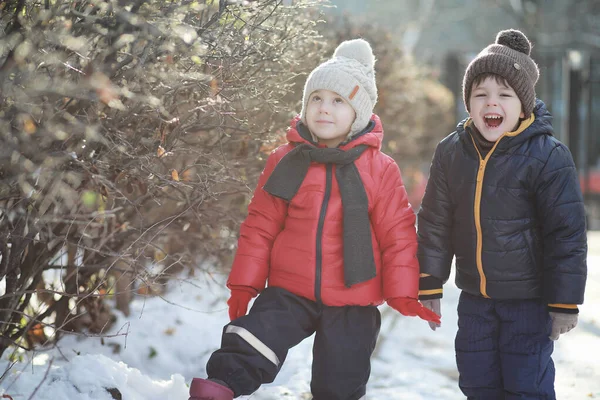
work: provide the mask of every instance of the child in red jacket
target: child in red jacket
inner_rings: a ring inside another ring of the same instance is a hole
[[[419,268],[416,256],[417,245],[414,214],[409,203],[397,164],[380,150],[383,137],[381,122],[372,112],[377,99],[372,49],[366,41],[358,39],[344,42],[336,49],[333,58],[317,67],[309,76],[304,87],[302,114],[293,120],[287,135],[289,143],[278,148],[269,157],[248,210],[248,217],[241,226],[238,248],[227,285],[232,294],[228,301],[231,323],[224,327],[221,348],[213,353],[207,364],[208,379],[194,379],[190,388],[191,400],[207,399],[222,400],[253,393],[260,385],[274,380],[290,348],[315,333],[311,390],[314,400],[358,399],[364,397],[370,372],[370,358],[374,349],[380,326],[380,316],[377,306],[385,301],[402,314],[439,323],[439,317],[418,302]],[[247,316],[248,303],[255,295],[259,295]]]

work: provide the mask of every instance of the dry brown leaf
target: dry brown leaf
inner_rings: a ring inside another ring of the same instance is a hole
[[[90,83],[95,89],[98,97],[100,101],[108,105],[115,104],[115,102],[120,102],[119,97],[116,86],[112,82],[109,77],[104,74],[100,72],[94,72],[90,78]]]
[[[219,91],[218,83],[216,79],[213,78],[210,83],[211,91],[211,93],[213,97],[217,95]]]
[[[181,179],[184,181],[188,182],[192,180],[193,176],[193,171],[190,167],[190,169],[186,169],[181,175]]]
[[[32,134],[36,132],[37,128],[35,123],[31,117],[29,116],[25,116],[23,122],[23,128],[24,132],[28,134]]]
[[[149,295],[150,293],[150,288],[148,286],[144,285],[145,286],[140,286],[137,291],[138,294],[143,295]]]
[[[169,328],[164,331],[165,335],[171,336],[175,334],[176,330],[175,328]]]
[[[46,291],[46,282],[42,279],[38,284],[36,287],[36,293],[38,300],[49,306],[53,304],[54,300],[53,293]]]
[[[38,323],[37,323],[27,332],[26,336],[28,341],[30,345],[35,344],[44,344],[47,342],[47,338],[43,329],[43,328],[42,324]]]

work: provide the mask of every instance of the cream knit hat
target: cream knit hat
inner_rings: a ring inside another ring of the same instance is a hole
[[[371,118],[377,99],[377,92],[374,68],[375,59],[370,44],[361,38],[342,42],[336,49],[332,58],[315,68],[308,77],[303,92],[303,105],[301,113],[301,121],[306,124],[306,108],[310,94],[316,90],[324,89],[336,92],[352,106],[356,113],[356,117],[349,134],[349,138],[366,128]]]

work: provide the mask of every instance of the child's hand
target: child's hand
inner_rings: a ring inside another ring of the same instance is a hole
[[[421,300],[422,305],[426,308],[433,311],[433,312],[441,317],[441,300],[438,298],[439,299]],[[439,323],[428,321],[429,325],[432,330],[435,331],[437,327],[441,327],[441,323]]]
[[[412,298],[404,297],[395,297],[397,298],[388,299],[387,302],[389,306],[393,308],[399,312],[403,315],[408,316],[419,316],[421,319],[441,325],[440,316],[436,314],[436,313],[429,309],[424,307],[418,300]]]
[[[578,319],[578,314],[572,314],[556,312],[549,312],[552,319],[552,330],[550,335],[550,339],[554,340],[558,340],[559,336],[568,332],[573,329],[577,325]]]
[[[246,315],[249,303],[253,296],[251,292],[241,289],[231,289],[231,295],[227,303],[229,307],[229,316],[231,321]]]

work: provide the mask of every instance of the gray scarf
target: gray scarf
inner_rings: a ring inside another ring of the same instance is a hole
[[[328,164],[336,164],[336,177],[340,190],[343,209],[343,236],[344,280],[347,287],[370,280],[376,276],[376,270],[373,252],[368,209],[368,198],[362,180],[354,162],[369,147],[363,144],[346,151],[336,148],[320,148],[307,144],[300,144],[284,156],[277,165],[263,188],[266,192],[290,202],[298,191],[312,162]]]

